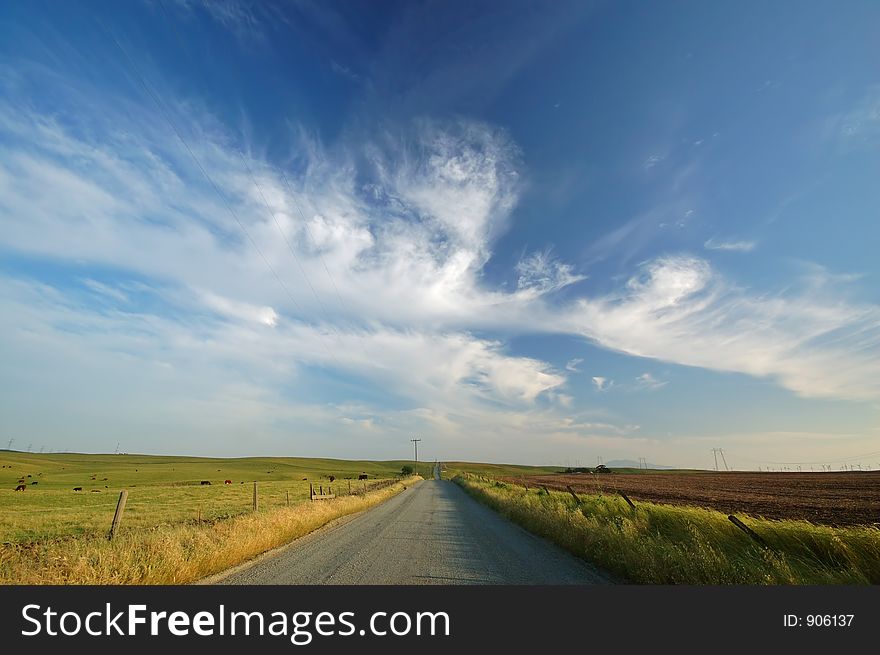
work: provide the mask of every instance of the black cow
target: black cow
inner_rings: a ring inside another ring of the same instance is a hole
[[[80,492],[82,491],[82,487],[75,487],[72,489],[76,492]]]
[[[204,486],[205,485],[211,485],[211,482],[206,480],[203,480],[199,483]]]
[[[22,484],[19,484],[15,489],[15,491],[23,491],[26,489],[26,485]]]
[[[358,476],[358,480],[366,480],[368,479],[368,475],[364,473]]]

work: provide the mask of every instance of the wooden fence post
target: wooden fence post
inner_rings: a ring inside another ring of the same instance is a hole
[[[254,481],[253,486],[253,511],[256,512],[258,511],[258,486],[256,481]]]
[[[764,539],[735,516],[729,514],[728,518],[733,524],[748,535],[762,547],[772,550],[768,543]]]
[[[635,505],[634,504],[628,497],[624,492],[621,491],[617,492],[620,494],[629,505],[632,509],[636,509]]]
[[[286,503],[289,508],[290,505],[290,500],[289,491],[290,490],[286,491]]]
[[[128,494],[127,490],[123,490],[120,494],[108,537],[108,540],[112,540],[115,535],[122,518]]]
[[[570,485],[566,485],[568,486],[566,488],[573,497],[577,503],[581,503],[579,498]]]
[[[350,496],[351,494],[351,480],[349,480],[348,483],[348,492]]]

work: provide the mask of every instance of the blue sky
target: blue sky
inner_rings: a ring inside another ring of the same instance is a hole
[[[588,465],[621,457],[682,466],[713,466],[712,448],[723,447],[734,467],[788,467],[880,463],[880,216],[880,44],[874,35],[880,11],[875,2],[256,3],[239,1],[145,0],[122,3],[6,2],[0,12],[0,436],[15,447],[127,452],[403,458],[418,434],[424,458]]]

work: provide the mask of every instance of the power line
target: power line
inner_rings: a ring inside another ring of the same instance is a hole
[[[276,227],[298,267],[302,275],[332,330],[341,338],[341,336],[331,322],[325,306],[321,300],[302,264],[300,259],[281,226],[274,211],[269,204],[261,186],[255,176],[243,153],[239,150],[239,155],[248,173],[251,180],[257,189],[264,204]]]
[[[822,460],[810,461],[804,461],[784,462],[765,460],[756,460],[745,457],[740,457],[740,459],[753,463],[771,464],[780,466],[813,465],[824,465],[830,462],[834,463],[853,462],[880,456],[880,451],[841,458],[826,458]]]
[[[317,247],[317,243],[310,229],[298,200],[283,169],[279,167],[279,171],[302,221],[303,226],[316,250],[319,259],[333,287],[341,307],[346,315],[350,313],[346,304],[343,299],[336,283],[323,257]],[[265,197],[250,168],[245,161],[246,167],[255,185],[260,191],[262,197],[287,245],[320,306],[332,329],[341,340],[341,336],[334,326],[330,323],[328,314],[290,244],[268,204]],[[166,22],[170,25],[175,37],[189,60],[193,59],[184,39],[182,38],[163,1],[159,0],[160,7]],[[359,333],[355,332],[357,338],[365,355],[368,354],[362,337]],[[239,152],[243,161],[245,157]]]
[[[341,294],[334,278],[325,260],[318,247],[317,241],[314,237],[302,210],[301,206],[287,176],[282,168],[278,168],[287,189],[300,216],[304,228],[312,244],[315,248],[319,259],[332,285],[339,303],[345,314],[350,314],[349,310]],[[360,334],[356,333],[358,339],[365,354],[367,354],[363,339]]]
[[[345,314],[350,313],[346,304],[343,299],[335,280],[317,246],[317,242],[314,237],[305,218],[304,214],[290,183],[283,169],[279,167],[278,169],[302,221],[303,226],[311,242],[315,246],[318,257],[334,289],[337,298]],[[329,316],[326,308],[321,301],[298,258],[267,202],[260,186],[256,180],[242,153],[239,153],[253,182],[258,189],[272,217],[301,271],[329,323]],[[159,4],[166,22],[170,25],[178,42],[189,59],[193,59],[185,42],[182,38],[163,1],[159,0]],[[363,339],[358,332],[354,333],[360,344],[364,354],[368,354]],[[331,323],[331,327],[341,340],[341,335]]]
[[[286,293],[294,306],[300,314],[306,315],[287,286],[257,244],[211,176],[210,176],[175,125],[159,100],[147,83],[144,77],[132,59],[109,28],[96,16],[98,22],[108,34],[130,65],[142,87],[149,96],[178,139],[202,174],[220,198],[226,208],[259,255],[276,280]],[[323,345],[332,359],[339,364],[337,359],[326,343],[322,340]]]

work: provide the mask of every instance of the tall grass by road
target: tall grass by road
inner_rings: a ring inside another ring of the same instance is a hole
[[[742,520],[766,541],[769,548],[762,547],[731,523],[725,514],[702,508],[638,503],[634,511],[618,496],[580,494],[580,503],[566,492],[551,492],[499,482],[487,482],[472,476],[459,476],[454,480],[474,497],[530,531],[551,540],[575,555],[585,559],[629,582],[649,584],[880,584],[880,529],[872,526],[837,528],[791,520],[771,521],[742,516]]]
[[[164,526],[123,533],[111,542],[100,536],[53,539],[27,543],[8,543],[0,545],[0,584],[179,584],[188,583],[222,571],[315,530],[337,518],[363,510],[383,502],[420,478],[409,478],[389,487],[357,496],[345,496],[326,501],[302,502],[286,507],[266,510],[208,523]]]

